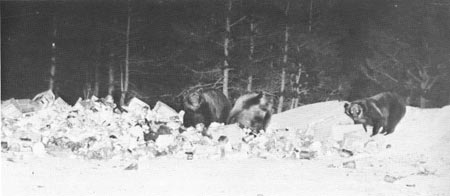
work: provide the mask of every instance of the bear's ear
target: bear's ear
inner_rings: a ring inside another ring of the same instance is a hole
[[[345,102],[344,107],[346,110],[347,110],[350,105],[349,102]]]
[[[257,98],[260,99],[264,96],[264,92],[260,91],[256,92],[258,93]]]
[[[344,105],[345,113],[346,115],[351,116],[350,111],[350,105],[347,101]]]

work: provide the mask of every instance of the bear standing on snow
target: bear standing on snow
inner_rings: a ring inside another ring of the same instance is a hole
[[[350,103],[345,103],[344,107],[346,115],[353,119],[355,124],[362,124],[366,132],[367,132],[366,126],[369,125],[373,127],[373,129],[371,137],[377,134],[380,128],[383,127],[382,133],[386,135],[390,134],[394,132],[395,128],[399,122],[403,117],[405,115],[406,109],[405,103],[403,101],[397,94],[389,92],[384,92],[374,96],[362,99],[357,100]]]
[[[242,127],[249,128],[253,131],[258,132],[261,130],[265,130],[270,120],[271,116],[271,110],[272,105],[270,100],[262,93],[252,93],[243,95],[237,99],[235,104],[230,113],[227,122],[229,124],[238,123]]]
[[[213,89],[199,89],[194,91],[187,94],[184,98],[183,102],[185,113],[183,120],[183,125],[186,127],[195,126],[200,123],[203,123],[207,127],[213,122],[217,122],[222,123],[226,122],[229,113],[231,108],[231,104],[226,96],[220,91]]]

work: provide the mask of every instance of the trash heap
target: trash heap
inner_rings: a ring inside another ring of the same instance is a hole
[[[2,152],[22,153],[27,152],[37,155],[51,154],[57,156],[66,155],[80,157],[87,159],[98,159],[102,160],[115,159],[123,160],[128,159],[154,158],[161,156],[168,156],[185,159],[208,159],[241,157],[239,158],[298,159],[312,159],[338,148],[332,145],[325,146],[323,142],[315,141],[312,134],[308,134],[306,130],[272,130],[257,134],[234,125],[225,125],[213,122],[207,129],[200,124],[196,127],[184,128],[182,122],[184,112],[177,112],[162,102],[158,102],[153,109],[141,100],[134,97],[124,109],[128,112],[117,112],[115,105],[110,97],[100,99],[95,97],[85,100],[79,99],[74,106],[70,106],[60,98],[56,98],[52,91],[47,91],[37,95],[34,99],[11,99],[1,103],[2,113]]]

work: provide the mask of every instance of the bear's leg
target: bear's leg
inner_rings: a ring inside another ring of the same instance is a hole
[[[386,127],[388,126],[383,126],[383,128],[381,132],[380,133],[380,134],[384,134],[387,133],[388,128]]]
[[[386,118],[381,122],[382,124],[383,130],[379,133],[384,134],[386,135],[388,132],[392,132],[390,127],[389,124],[389,120],[390,119]]]
[[[372,137],[378,134],[379,130],[381,127],[380,123],[375,123],[373,126],[372,135],[369,137]]]
[[[401,106],[399,106],[398,110],[394,111],[389,118],[389,121],[385,127],[385,135],[389,135],[389,134],[393,133],[396,127],[405,114],[405,107],[401,108]]]
[[[394,132],[396,125],[397,122],[392,122],[383,129],[386,130],[382,132],[382,133],[384,132],[386,136],[387,135],[388,135]]]
[[[366,133],[367,133],[367,128],[366,124],[363,124],[363,127]]]

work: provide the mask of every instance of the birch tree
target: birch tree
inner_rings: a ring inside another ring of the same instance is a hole
[[[225,29],[224,46],[223,44],[224,51],[224,55],[223,74],[223,92],[226,97],[229,97],[228,93],[229,75],[230,68],[229,61],[229,51],[230,47],[231,31],[231,26],[230,21],[232,5],[232,0],[228,0],[227,3],[227,7],[226,14]]]
[[[254,20],[252,16],[250,16],[250,24],[249,22],[250,27],[249,46],[249,65],[252,69],[254,65],[254,59],[255,41],[255,37],[256,25]],[[247,91],[250,92],[252,91],[253,79],[253,75],[250,68],[250,71],[248,72],[247,85]]]
[[[288,14],[290,3],[289,1],[286,6],[285,13],[284,12],[286,20],[285,22],[284,39],[283,58],[281,72],[281,80],[280,95],[278,104],[277,113],[279,113],[283,111],[284,97],[286,82],[286,68],[288,63],[288,59],[289,39],[289,33],[288,18]]]
[[[121,95],[120,104],[122,107],[125,103],[126,93],[127,95],[129,84],[129,57],[130,33],[131,13],[131,5],[130,0],[128,0],[127,22],[126,37],[125,59],[125,63],[123,73],[121,69]]]
[[[108,68],[108,95],[112,97],[113,96],[114,86],[115,81],[114,80],[114,73],[113,64],[111,63],[109,63]]]
[[[53,91],[55,86],[55,82],[56,66],[56,52],[57,54],[56,48],[57,30],[57,22],[56,15],[54,15],[52,21],[53,28],[52,31],[52,39],[51,48],[52,54],[51,58],[50,71],[49,86],[49,90]]]

